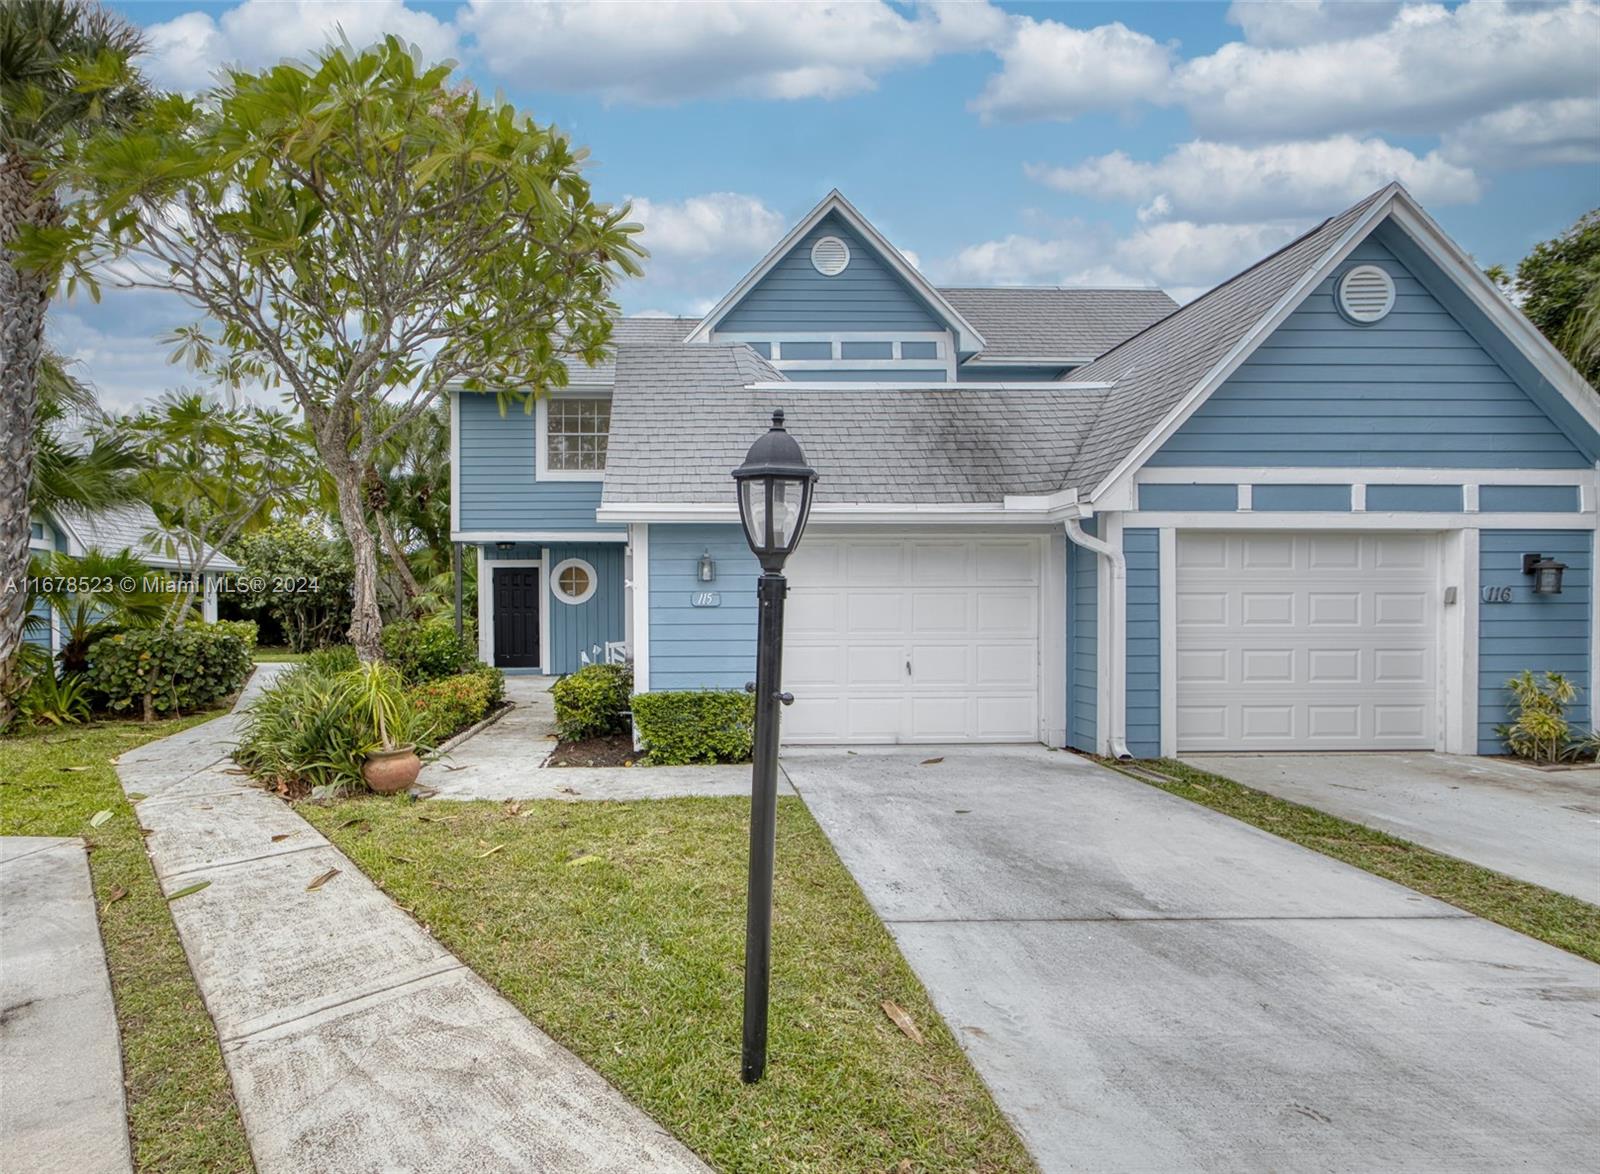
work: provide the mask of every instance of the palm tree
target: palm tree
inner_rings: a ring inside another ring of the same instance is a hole
[[[91,389],[72,376],[63,357],[47,347],[41,359],[34,436],[34,465],[30,494],[30,509],[36,512],[66,506],[88,511],[127,502],[136,496],[137,486],[133,475],[142,462],[125,437],[112,430]],[[84,443],[79,443],[69,434],[75,423]]]
[[[0,728],[7,724],[16,687],[15,662],[22,639],[26,599],[19,587],[27,572],[35,428],[46,310],[60,274],[59,267],[23,259],[22,248],[32,235],[59,225],[63,214],[55,175],[83,133],[124,124],[148,101],[148,90],[130,60],[144,47],[141,33],[127,21],[83,0],[9,0],[0,6]]]

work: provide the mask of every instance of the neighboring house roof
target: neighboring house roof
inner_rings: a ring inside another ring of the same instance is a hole
[[[627,316],[614,319],[611,342],[606,359],[590,366],[577,358],[564,359],[571,385],[611,384],[615,377],[615,353],[617,348],[629,345],[659,343],[678,343],[700,321],[696,318],[653,316]]]
[[[1176,302],[1162,290],[1048,287],[946,287],[939,291],[982,332],[987,346],[970,363],[986,364],[996,360],[1042,360],[1084,365],[1178,308]]]
[[[94,511],[84,511],[63,507],[51,512],[53,517],[64,528],[79,550],[94,548],[109,554],[126,548],[150,566],[184,570],[188,564],[181,551],[169,552],[151,535],[168,533],[168,528],[161,524],[148,503],[133,502]],[[242,569],[238,563],[219,551],[213,551],[203,567],[207,572],[234,572]]]
[[[682,341],[706,342],[716,326],[768,272],[772,270],[813,227],[830,214],[837,215],[876,250],[893,272],[940,317],[950,326],[956,337],[956,349],[963,354],[980,352],[987,345],[984,335],[887,240],[838,190],[834,189],[797,223],[760,262],[698,322]]]
[[[1084,433],[1097,408],[1102,391],[1043,382],[1035,388],[978,389],[825,387],[751,388],[747,384],[779,382],[783,377],[745,346],[625,346],[619,353],[602,504],[681,503],[732,505],[732,472],[780,406],[802,439],[807,458],[819,472],[817,503],[996,503],[1006,496],[1052,493],[1066,478],[1072,438]]]

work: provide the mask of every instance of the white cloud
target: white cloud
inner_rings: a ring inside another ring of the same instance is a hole
[[[1572,98],[1543,102],[1524,102],[1471,121],[1445,135],[1440,153],[1452,160],[1485,167],[1513,168],[1549,164],[1592,164],[1600,162],[1600,98]]]
[[[795,5],[714,0],[688,4],[558,0],[473,0],[459,23],[475,37],[477,49],[495,74],[521,77],[532,71],[543,88],[597,93],[609,100],[656,103],[727,94],[779,99],[830,98],[871,90],[882,73],[931,61],[936,55],[981,49],[1003,35],[1008,17],[987,3],[927,2],[907,10],[880,0]]]
[[[1401,3],[1382,0],[1235,0],[1228,10],[1227,20],[1241,28],[1247,41],[1253,44],[1277,47],[1304,45],[1346,39],[1386,28],[1401,7]]]
[[[680,202],[658,202],[642,197],[631,197],[633,218],[645,226],[641,241],[655,257],[700,260],[716,257],[762,255],[778,241],[787,226],[784,217],[753,196],[730,192],[716,192],[687,198]]]
[[[1600,41],[1600,8],[1591,0],[1574,0],[1562,5],[1509,5],[1482,0],[1472,0],[1452,10],[1433,3],[1402,7],[1389,27],[1358,37],[1285,47],[1234,42],[1180,67],[1174,85],[1196,128],[1208,138],[1310,138],[1333,133],[1400,132],[1435,133],[1522,101],[1592,95],[1595,83],[1595,47]]]
[[[391,33],[419,46],[426,58],[436,61],[457,56],[456,29],[428,13],[410,9],[400,0],[294,0],[290,2],[246,1],[214,17],[203,11],[190,12],[146,28],[149,50],[140,64],[156,83],[190,92],[212,85],[217,71],[224,65],[267,66],[289,57],[304,59],[343,36],[360,48]]]
[[[1163,101],[1170,79],[1174,49],[1118,22],[1083,30],[1054,21],[1019,17],[1013,22],[1011,39],[998,48],[1002,69],[990,78],[981,94],[969,105],[986,120],[1067,120],[1091,110],[1127,107],[1141,101]]]
[[[1201,223],[1244,223],[1273,218],[1323,216],[1397,178],[1426,204],[1473,202],[1479,195],[1478,179],[1470,169],[1444,160],[1437,151],[1421,157],[1376,138],[1360,140],[1344,135],[1320,141],[1283,143],[1256,147],[1200,141],[1185,143],[1157,162],[1140,162],[1119,151],[1069,167],[1027,166],[1027,174],[1055,190],[1091,197],[1139,203],[1141,221],[1191,219]]]

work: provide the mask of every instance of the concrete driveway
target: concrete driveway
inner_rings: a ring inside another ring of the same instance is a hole
[[[783,765],[1045,1171],[1590,1170],[1600,1142],[1600,967],[1067,754],[1036,747],[972,749],[789,750]]]
[[[1362,754],[1309,754],[1185,755],[1182,761],[1245,785],[1371,827],[1377,828],[1433,849],[1600,905],[1600,769],[1544,771],[1505,760],[1426,753],[1366,753]]]

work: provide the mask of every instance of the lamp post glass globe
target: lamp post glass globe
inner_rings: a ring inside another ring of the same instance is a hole
[[[775,410],[771,429],[751,446],[744,463],[732,473],[738,488],[738,503],[747,541],[765,570],[778,570],[797,545],[806,524],[817,474],[807,463],[799,445],[783,426],[783,412]]]

